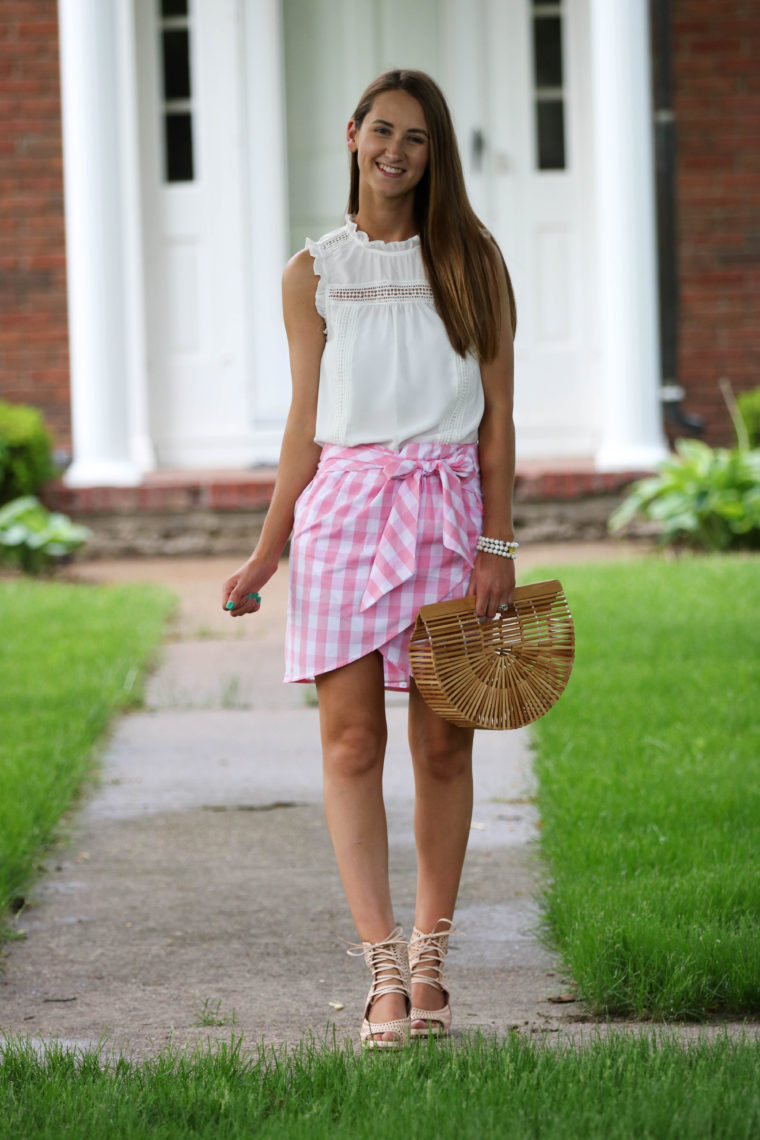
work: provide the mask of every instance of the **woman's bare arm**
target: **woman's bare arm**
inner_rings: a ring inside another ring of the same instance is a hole
[[[515,438],[513,418],[514,359],[513,338],[505,276],[499,260],[497,268],[500,291],[501,325],[499,348],[495,359],[480,366],[485,400],[485,407],[479,430],[479,458],[484,509],[482,535],[507,541],[514,539],[512,505],[515,469]],[[478,552],[468,591],[476,596],[478,616],[492,618],[500,604],[513,602],[515,582],[515,561],[500,555]]]
[[[273,575],[292,529],[295,501],[316,473],[321,449],[314,441],[320,365],[325,341],[323,321],[315,307],[317,280],[314,274],[312,256],[304,249],[289,261],[283,274],[283,312],[289,347],[292,382],[292,400],[286,423],[275,485],[271,502],[258,543],[249,558],[223,584],[223,609],[229,601],[235,602],[232,617],[254,612],[259,608],[255,601],[243,601],[247,594],[258,592]]]

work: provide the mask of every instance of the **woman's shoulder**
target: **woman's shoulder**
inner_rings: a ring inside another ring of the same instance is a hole
[[[288,280],[295,281],[314,276],[313,261],[313,257],[308,247],[300,250],[289,259],[286,264],[283,273],[283,278]]]
[[[316,277],[314,260],[308,248],[304,248],[291,257],[284,267],[282,278],[283,294],[285,298],[295,299],[305,294],[313,298],[318,284]]]

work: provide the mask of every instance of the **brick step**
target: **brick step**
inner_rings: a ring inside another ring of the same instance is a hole
[[[58,481],[49,483],[44,499],[50,508],[77,515],[96,514],[103,512],[166,511],[200,508],[223,511],[266,509],[271,499],[276,475],[276,468],[265,467],[244,471],[161,471],[147,474],[140,485],[132,487],[99,486],[71,488]],[[544,466],[533,463],[518,466],[515,483],[515,501],[575,500],[595,495],[619,492],[633,481],[651,473],[642,471],[598,472],[587,466]]]
[[[272,497],[276,468],[270,467],[239,471],[161,471],[147,474],[140,486],[68,488],[59,481],[48,484],[43,497],[47,506],[91,527],[94,535],[86,551],[90,557],[223,554],[247,553],[255,541]],[[597,472],[588,460],[553,464],[533,462],[520,465],[516,476],[514,504],[515,522],[521,541],[561,541],[605,538],[607,518],[623,497],[625,488],[649,471]],[[652,527],[644,527],[639,533],[651,535]]]

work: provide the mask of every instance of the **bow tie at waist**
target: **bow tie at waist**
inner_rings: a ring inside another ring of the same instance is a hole
[[[423,478],[438,477],[442,489],[442,525],[443,546],[461,555],[467,564],[473,565],[473,555],[468,538],[468,513],[464,485],[467,480],[478,474],[477,445],[411,444],[398,453],[377,445],[346,448],[328,444],[323,449],[320,464],[321,471],[356,471],[369,468],[379,469],[394,485],[392,505],[380,538],[360,608],[364,612],[383,596],[413,576],[416,568],[418,531],[422,482]]]

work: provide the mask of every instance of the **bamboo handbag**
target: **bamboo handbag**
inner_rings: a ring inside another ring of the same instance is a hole
[[[476,615],[474,596],[451,600],[421,607],[412,636],[409,653],[412,675],[425,701],[442,717],[460,726],[489,729],[513,729],[535,721],[552,707],[566,687],[574,659],[574,625],[568,605],[559,580],[549,580],[516,588],[513,606],[490,621],[480,621]]]

